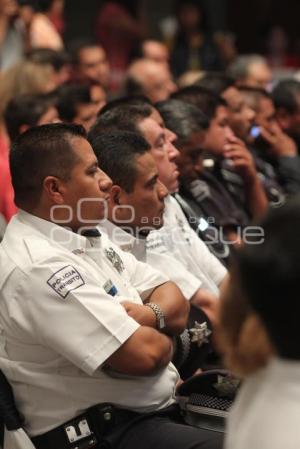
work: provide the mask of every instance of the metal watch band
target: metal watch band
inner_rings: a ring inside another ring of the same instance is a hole
[[[161,330],[165,328],[166,326],[165,320],[165,316],[161,308],[156,304],[152,302],[148,302],[150,303],[146,303],[145,305],[151,308],[155,314],[156,318],[156,326],[158,330]]]

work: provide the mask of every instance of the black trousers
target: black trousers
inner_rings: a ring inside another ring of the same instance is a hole
[[[136,419],[119,428],[114,429],[113,435],[107,436],[107,441],[110,445],[103,444],[102,448],[111,447],[114,449],[222,449],[223,445],[223,434],[208,430],[197,428],[184,423],[178,406],[176,405],[164,410],[162,412]]]

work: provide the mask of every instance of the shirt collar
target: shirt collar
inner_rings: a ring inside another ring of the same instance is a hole
[[[89,248],[90,244],[87,238],[79,234],[77,234],[70,229],[56,224],[52,222],[38,217],[27,212],[23,210],[20,210],[17,215],[17,217],[22,223],[27,224],[32,227],[44,236],[62,246],[66,249],[72,251]]]

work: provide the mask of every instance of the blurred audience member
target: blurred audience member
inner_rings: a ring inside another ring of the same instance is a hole
[[[163,43],[159,41],[155,40],[147,39],[149,40],[144,40],[141,45],[141,57],[144,58],[151,60],[155,62],[164,64],[168,66],[169,68],[170,56],[169,51],[167,46]]]
[[[70,80],[71,63],[70,59],[67,53],[63,51],[54,50],[49,48],[34,48],[26,55],[27,59],[38,64],[45,65],[51,65],[54,71],[54,75],[56,84],[60,85]]]
[[[51,18],[57,9],[61,10],[62,14],[63,8],[64,0],[18,0],[20,5],[20,17],[23,22],[24,27],[27,33],[27,44],[29,49],[34,48],[51,48],[57,50],[63,49],[64,45],[61,37],[51,20]]]
[[[59,121],[58,112],[53,104],[53,100],[46,95],[18,95],[10,100],[4,112],[4,120],[8,136],[12,142],[22,133],[32,126],[37,126],[57,122]]]
[[[96,34],[100,44],[102,45],[106,53],[111,68],[110,81],[110,88],[114,93],[121,88],[130,59],[132,53],[135,47],[143,37],[144,31],[144,27],[140,20],[137,19],[137,2],[133,0],[128,1],[120,0],[106,0],[100,8],[99,14],[97,20]]]
[[[171,48],[171,66],[173,74],[177,78],[183,73],[189,70],[217,70],[221,68],[221,63],[217,48],[214,43],[206,28],[205,19],[205,12],[200,5],[199,1],[195,0],[178,1],[176,12],[178,23],[178,28]]]
[[[300,148],[300,82],[295,80],[290,79],[281,81],[276,85],[272,92],[272,96],[276,111],[276,117],[281,128],[285,132],[295,140],[298,147],[298,153]]]
[[[17,211],[14,201],[14,193],[11,181],[10,171],[9,167],[8,158],[0,155],[0,174],[1,172],[0,181],[0,213],[7,223],[11,218]]]
[[[16,21],[15,21],[18,11],[18,5],[16,0],[0,0],[0,69],[1,71],[6,69],[20,60],[23,56],[24,51],[23,36],[21,30],[16,25]]]
[[[139,59],[132,63],[128,70],[125,86],[126,92],[129,95],[146,95],[153,103],[167,99],[176,89],[176,86],[171,77],[170,71],[166,65],[146,59]]]
[[[58,111],[59,117],[63,122],[80,124],[88,131],[96,120],[98,110],[97,109],[97,105],[93,103],[91,96],[90,87],[88,84],[72,84],[61,86],[58,92],[58,100],[56,106]]]
[[[47,93],[53,91],[57,86],[54,77],[54,71],[50,65],[42,65],[29,61],[23,61],[13,66],[3,73],[0,85],[0,96],[1,100],[0,107],[0,125],[3,119],[3,114],[7,104],[14,96],[21,94],[30,94]]]
[[[96,107],[97,114],[107,103],[107,98],[106,93],[104,89],[101,85],[101,84],[91,80],[89,84],[90,86],[90,94],[92,102]]]
[[[252,110],[252,116],[245,111],[243,116],[240,111],[236,116],[235,119],[238,126],[233,127],[233,122],[230,118],[230,109],[221,97],[216,96],[212,91],[196,86],[191,86],[177,92],[172,96],[180,100],[195,104],[209,119],[210,124],[201,147],[208,152],[210,167],[211,168],[207,169],[216,181],[221,182],[234,199],[237,206],[252,217],[260,216],[264,211],[266,207],[266,199],[253,157],[245,145],[244,135],[248,129],[249,119],[254,117],[254,113]]]
[[[204,76],[205,72],[200,71],[196,70],[189,70],[191,71],[184,72],[177,80],[177,84],[178,88],[183,88],[192,85],[196,83]]]
[[[299,56],[295,53],[291,52],[289,37],[286,31],[281,26],[277,25],[272,27],[267,37],[266,46],[266,57],[272,69],[293,68],[299,67],[300,63]]]
[[[237,85],[244,85],[263,88],[265,89],[269,88],[272,80],[272,73],[270,68],[266,59],[259,55],[253,54],[251,55],[244,55],[238,56],[234,62],[228,67],[227,71],[228,75],[232,77],[236,82]]]
[[[106,90],[109,86],[110,74],[110,68],[106,53],[102,47],[96,43],[86,41],[82,41],[77,44],[75,43],[72,53],[73,71],[73,79],[82,81],[91,80],[95,81],[101,84]]]
[[[268,172],[266,176],[272,177],[276,174],[277,180],[288,194],[300,193],[300,159],[297,153],[297,147],[295,141],[285,133],[281,129],[276,119],[275,108],[270,94],[262,89],[250,87],[241,87],[239,90],[247,104],[255,111],[255,125],[252,129],[252,141],[250,145],[252,152],[261,159],[265,161],[265,168]]]
[[[247,315],[252,316],[252,332],[244,336],[245,342],[251,345],[261,333],[266,348],[265,361],[261,360],[258,366],[267,362],[266,366],[260,369],[248,370],[249,353],[246,345],[237,356],[238,362],[246,377],[242,385],[237,398],[230,412],[228,422],[225,449],[294,449],[300,446],[299,410],[300,402],[300,379],[299,326],[298,322],[299,302],[295,295],[299,282],[300,252],[299,239],[295,238],[300,226],[300,205],[298,200],[273,211],[259,224],[264,232],[264,238],[260,245],[247,244],[237,253],[233,267],[230,285],[225,297],[222,301],[221,324],[225,333],[232,334],[232,325],[236,328],[240,323],[234,323],[233,318],[237,316],[236,310],[244,306]],[[237,344],[231,338],[231,354],[236,353]],[[261,346],[256,346],[256,351],[252,351],[253,357],[261,351]],[[268,339],[270,351],[267,350]]]

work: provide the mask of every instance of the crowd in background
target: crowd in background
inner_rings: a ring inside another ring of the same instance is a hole
[[[225,33],[209,34],[206,27],[205,10],[192,0],[178,2],[173,20],[163,24],[165,32],[162,41],[152,39],[142,19],[138,20],[125,2],[109,1],[103,3],[96,20],[95,41],[74,39],[65,46],[63,38],[65,25],[63,0],[0,0],[0,203],[1,223],[2,229],[17,211],[9,170],[9,147],[19,135],[34,126],[58,122],[81,124],[89,134],[90,141],[99,133],[107,131],[130,130],[137,126],[155,151],[172,144],[169,159],[179,173],[179,184],[174,187],[167,181],[163,183],[175,197],[191,226],[226,268],[234,245],[242,244],[245,229],[265,214],[268,209],[281,207],[287,200],[300,192],[300,83],[297,69],[300,62],[296,55],[286,54],[286,37],[280,28],[274,29],[268,58],[256,54],[239,55],[231,35]],[[240,322],[237,330],[233,326],[224,341],[228,343],[227,352],[230,365],[247,374],[258,368],[241,356],[243,369],[239,365],[239,354],[234,347],[238,333],[242,326]],[[148,129],[138,124],[155,115],[157,123]],[[278,68],[293,68],[286,79],[278,78]],[[223,235],[223,239],[211,240],[212,229]],[[265,354],[257,357],[259,366],[267,362]],[[235,318],[247,321],[248,310]],[[214,323],[215,316],[208,307],[208,314]],[[232,317],[225,316],[224,322],[232,322]],[[268,357],[273,352],[268,345]]]

